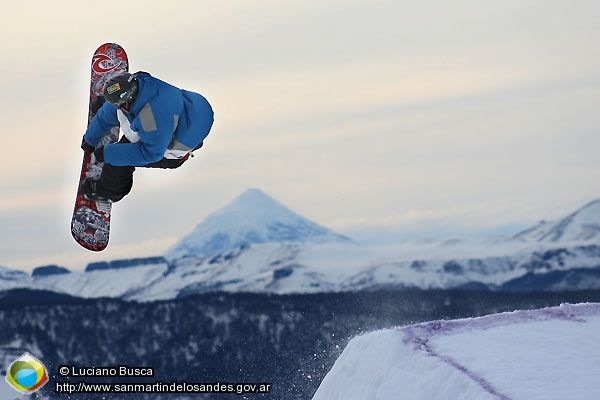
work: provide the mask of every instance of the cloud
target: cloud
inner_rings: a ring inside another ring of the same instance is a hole
[[[563,1],[511,1],[485,5],[474,0],[437,4],[402,1],[329,1],[281,2],[270,0],[229,2],[163,1],[104,2],[101,7],[73,0],[35,4],[8,1],[0,7],[5,21],[0,30],[5,40],[0,68],[0,123],[4,150],[0,162],[0,255],[11,260],[36,257],[32,252],[63,253],[78,250],[67,230],[81,159],[79,142],[86,124],[89,58],[97,45],[112,40],[120,42],[128,52],[133,70],[146,70],[160,78],[206,95],[215,108],[216,122],[204,148],[179,171],[136,171],[134,191],[126,201],[117,205],[113,246],[182,235],[209,213],[249,187],[258,187],[315,221],[331,227],[399,226],[492,225],[549,218],[599,195],[600,171],[597,166],[597,115],[600,85],[597,20],[598,4],[584,1],[564,12]],[[155,223],[147,215],[166,215],[175,203],[183,212]],[[51,209],[53,221],[44,220],[44,212]]]

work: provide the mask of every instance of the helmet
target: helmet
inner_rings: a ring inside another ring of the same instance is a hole
[[[127,104],[131,105],[134,101],[138,93],[139,85],[138,79],[134,75],[127,72],[120,72],[110,77],[105,83],[103,92],[105,100],[107,101],[117,108],[120,108]]]

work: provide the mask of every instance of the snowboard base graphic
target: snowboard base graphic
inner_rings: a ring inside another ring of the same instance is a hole
[[[96,161],[92,149],[84,151],[83,160],[74,210],[71,223],[71,232],[73,237],[81,246],[92,251],[102,251],[108,246],[109,238],[112,203],[108,201],[93,201],[86,199],[81,190],[82,181],[87,178],[99,179],[103,164]],[[128,58],[123,48],[116,43],[105,43],[96,50],[92,58],[88,120],[88,125],[104,102],[102,91],[106,80],[116,72],[128,71]],[[119,128],[115,127],[104,136],[99,146],[119,141]]]

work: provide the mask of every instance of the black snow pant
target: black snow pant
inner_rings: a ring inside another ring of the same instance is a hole
[[[130,166],[116,166],[106,163],[103,167],[98,185],[98,191],[101,195],[118,201],[128,194],[131,190],[133,185],[133,177],[136,167]],[[151,168],[174,169],[179,168],[189,158],[190,154],[180,159],[170,159],[164,158],[160,161],[142,166],[142,168]],[[128,143],[131,141],[124,137],[118,143]],[[200,149],[204,143],[200,143],[194,150]]]

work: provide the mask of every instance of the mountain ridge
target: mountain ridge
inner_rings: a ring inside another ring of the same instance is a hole
[[[581,241],[600,241],[600,199],[596,199],[588,203],[574,212],[555,222],[542,221],[536,225],[519,233],[514,236],[516,238],[530,240],[541,243],[551,243]]]
[[[511,237],[474,239],[403,242],[390,245],[361,245],[300,216],[256,188],[245,192],[228,205],[212,214],[163,257],[149,257],[98,264],[83,271],[60,274],[38,274],[30,276],[23,272],[0,268],[0,291],[17,288],[48,290],[84,297],[115,297],[130,300],[146,301],[161,300],[214,291],[239,292],[264,292],[281,294],[370,290],[383,287],[432,289],[467,288],[480,290],[507,291],[586,289],[600,288],[600,237],[587,235],[600,219],[600,200],[594,201],[554,223],[544,223]],[[227,237],[215,245],[215,237]],[[562,235],[547,236],[554,230]]]

